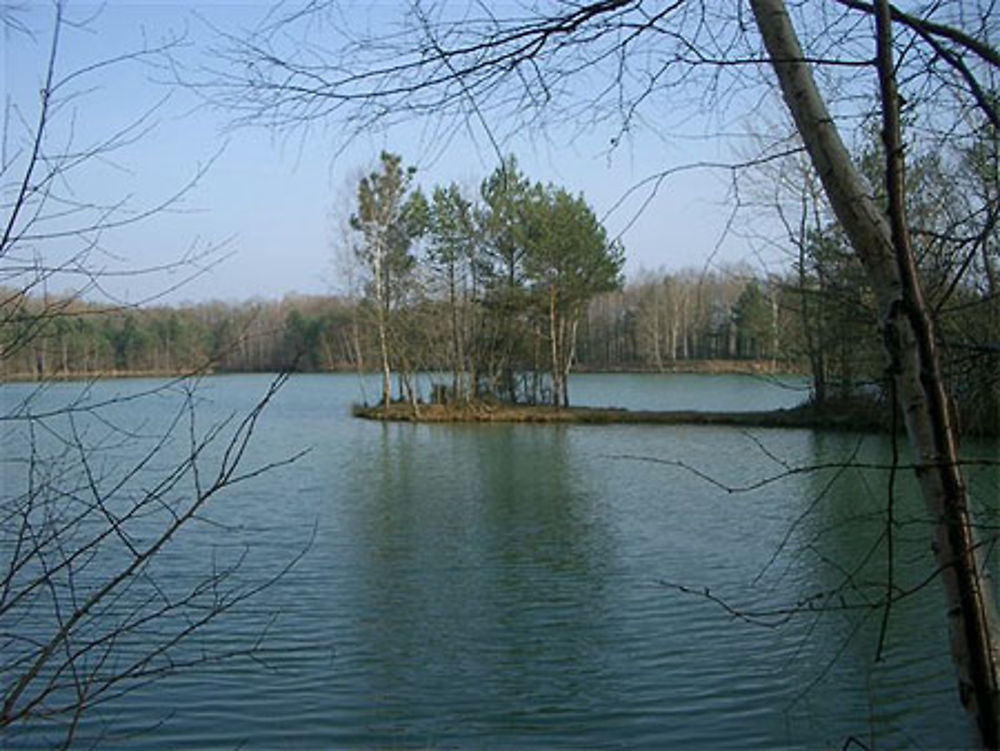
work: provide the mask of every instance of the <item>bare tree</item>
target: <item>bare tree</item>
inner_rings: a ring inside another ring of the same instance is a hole
[[[0,498],[0,732],[6,742],[70,747],[82,734],[92,743],[100,740],[100,729],[83,732],[87,711],[185,667],[228,657],[226,649],[184,648],[196,634],[275,581],[297,559],[294,555],[266,576],[250,576],[242,569],[246,549],[229,555],[207,544],[203,570],[179,575],[165,562],[181,538],[206,528],[219,532],[208,509],[212,501],[230,489],[288,461],[282,459],[244,468],[250,443],[262,413],[286,379],[277,377],[248,414],[203,427],[196,421],[197,374],[212,367],[206,360],[187,376],[122,396],[100,396],[94,384],[81,382],[54,393],[44,384],[15,386],[1,380],[4,477]],[[105,310],[121,310],[124,305],[105,289],[109,278],[126,273],[146,273],[174,269],[196,275],[215,259],[198,248],[159,268],[108,271],[97,259],[112,232],[165,211],[195,186],[205,169],[200,167],[186,185],[151,205],[139,206],[122,197],[95,200],[78,191],[82,176],[97,163],[125,158],[129,149],[151,134],[156,110],[142,112],[133,121],[85,141],[73,124],[86,110],[86,95],[112,68],[149,64],[175,43],[146,48],[67,70],[61,54],[66,36],[86,29],[88,18],[73,18],[63,1],[52,3],[44,37],[31,37],[36,14],[27,19],[15,5],[0,8],[3,32],[29,46],[36,38],[44,43],[37,102],[6,98],[0,167],[0,362],[43,340],[55,325],[96,307],[75,305],[84,296],[99,297]],[[154,431],[127,416],[168,395],[175,397],[176,410]],[[49,284],[76,283],[74,292],[49,296]],[[257,645],[241,645],[228,653],[253,651]]]
[[[382,382],[382,403],[387,409],[391,401],[391,383],[392,361],[399,353],[394,338],[394,319],[409,290],[414,262],[410,250],[415,238],[422,234],[427,203],[420,192],[410,190],[415,168],[402,168],[400,156],[382,152],[380,169],[363,177],[358,185],[358,206],[351,218],[351,225],[362,237],[357,246],[358,257],[369,273],[368,287],[378,336]],[[410,372],[403,366],[403,372]]]
[[[1000,633],[992,590],[976,536],[959,463],[958,432],[941,373],[933,320],[927,307],[910,240],[905,213],[903,172],[904,156],[900,138],[899,103],[893,57],[891,10],[887,2],[876,3],[878,64],[886,157],[885,177],[889,201],[888,216],[875,204],[856,170],[814,81],[783,2],[755,0],[752,7],[787,103],[837,216],[867,271],[879,302],[880,323],[889,362],[888,369],[913,449],[923,468],[918,474],[928,510],[937,521],[935,549],[948,597],[952,651],[959,673],[960,696],[977,723],[984,746],[1000,746]]]

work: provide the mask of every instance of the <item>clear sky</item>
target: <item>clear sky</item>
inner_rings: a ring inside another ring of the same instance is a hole
[[[339,289],[333,260],[338,211],[343,215],[353,173],[374,163],[381,148],[397,151],[419,168],[418,181],[426,187],[453,180],[473,186],[497,165],[481,131],[456,138],[443,150],[428,143],[419,123],[366,135],[347,144],[334,127],[293,133],[228,128],[226,113],[204,105],[192,92],[170,86],[163,70],[131,63],[104,69],[89,77],[85,92],[60,111],[57,134],[82,146],[130,123],[166,97],[148,121],[153,128],[127,149],[77,170],[71,187],[76,196],[128,197],[136,210],[169,197],[210,161],[208,172],[170,210],[131,226],[103,233],[90,262],[104,270],[160,266],[180,257],[222,244],[203,274],[173,289],[190,274],[191,268],[104,280],[107,290],[120,299],[137,302],[166,291],[159,299],[170,302],[275,298],[291,293],[322,294]],[[710,256],[716,264],[744,260],[757,264],[746,241],[724,230],[729,213],[727,174],[702,170],[671,176],[634,222],[645,193],[634,195],[604,221],[611,235],[622,234],[630,277],[641,269],[702,267]],[[699,160],[732,159],[718,140],[665,139],[641,132],[609,156],[610,133],[592,132],[573,140],[550,134],[519,133],[506,138],[503,149],[514,152],[530,179],[554,182],[584,195],[601,217],[637,182],[659,170]],[[202,65],[213,42],[212,25],[231,31],[253,27],[269,5],[218,1],[208,4],[111,0],[103,6],[69,3],[68,14],[74,20],[90,19],[85,29],[67,29],[59,52],[62,72],[183,34],[186,42],[173,53],[187,66]],[[30,0],[23,18],[35,33],[34,39],[7,31],[3,56],[3,86],[8,99],[26,113],[33,110],[51,30],[52,5]],[[60,253],[60,244],[39,242],[33,251],[43,255]]]

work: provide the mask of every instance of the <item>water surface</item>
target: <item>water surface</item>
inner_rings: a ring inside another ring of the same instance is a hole
[[[92,712],[83,734],[120,748],[200,748],[481,747],[488,748],[841,747],[852,736],[871,746],[941,747],[971,745],[972,737],[955,694],[946,643],[941,592],[935,582],[892,607],[883,661],[873,662],[883,610],[874,606],[885,587],[886,473],[853,469],[795,473],[751,491],[732,492],[801,466],[843,461],[887,462],[891,454],[885,437],[797,430],[740,430],[714,426],[437,425],[381,424],[350,419],[348,406],[362,394],[356,376],[295,376],[265,413],[247,458],[248,466],[310,448],[303,458],[223,494],[210,506],[211,525],[199,525],[162,556],[171,576],[197,578],[246,545],[245,579],[264,578],[306,548],[303,560],[265,592],[196,637],[188,649],[215,650],[251,645],[268,626],[255,660],[240,658],[183,671]],[[668,409],[758,409],[795,405],[802,391],[749,377],[585,375],[571,379],[571,397],[580,404]],[[895,584],[910,587],[930,574],[927,521],[908,481],[902,479],[895,509]],[[245,410],[267,385],[266,376],[209,378],[197,392],[199,426]],[[155,433],[180,397],[176,391],[116,407],[116,418]],[[996,470],[976,469],[971,478],[976,498],[995,525],[998,483]],[[90,397],[140,390],[155,382],[97,383]],[[138,438],[108,448],[120,464],[142,443]],[[62,400],[79,385],[63,383],[39,399]],[[5,491],[23,481],[15,465],[7,462]],[[3,387],[8,410],[28,386]],[[996,443],[970,445],[971,452],[996,457]],[[184,452],[180,440],[164,452],[162,465]],[[15,745],[43,741],[41,734],[14,738]],[[773,611],[801,610],[786,621]]]

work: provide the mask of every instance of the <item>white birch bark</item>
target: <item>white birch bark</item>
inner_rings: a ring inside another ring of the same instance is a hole
[[[855,167],[811,75],[783,0],[750,0],[754,15],[786,102],[832,206],[868,274],[879,305],[879,316],[891,373],[914,457],[921,468],[917,473],[925,504],[936,523],[934,547],[946,596],[952,654],[957,670],[961,700],[977,725],[983,747],[996,748],[1000,742],[1000,690],[1000,639],[993,587],[978,550],[963,480],[957,461],[957,436],[940,376],[934,345],[932,321],[915,282],[913,257],[870,194]]]

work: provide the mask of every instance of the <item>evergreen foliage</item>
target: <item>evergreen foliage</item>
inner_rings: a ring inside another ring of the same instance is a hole
[[[79,300],[0,289],[0,347],[5,378],[83,377],[194,372],[379,371],[378,311],[386,321],[386,359],[401,377],[400,398],[415,372],[436,371],[450,374],[450,382],[437,396],[452,401],[491,398],[512,402],[569,404],[568,370],[699,370],[707,360],[731,362],[733,368],[810,373],[816,403],[859,397],[884,401],[884,365],[878,349],[871,291],[842,234],[832,222],[809,231],[800,260],[782,274],[763,275],[744,265],[701,270],[643,272],[622,285],[623,248],[610,240],[584,198],[555,185],[531,182],[510,156],[482,182],[477,196],[456,185],[434,186],[426,197],[398,155],[383,153],[379,170],[361,179],[353,220],[357,263],[368,270],[362,297],[289,296],[281,300],[116,310]],[[959,403],[963,428],[969,432],[995,432],[1000,422],[995,237],[986,237],[963,253],[939,240],[964,196],[934,192],[946,155],[917,159],[914,215],[928,278],[943,280],[934,289],[947,376]],[[974,191],[996,191],[995,160],[982,142],[949,158]],[[379,242],[384,253],[376,276],[373,253]],[[965,262],[967,272],[955,283],[955,268]]]

